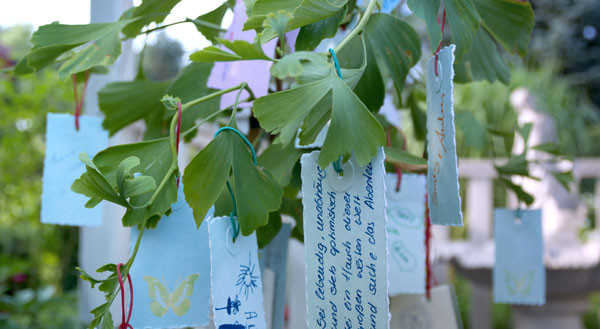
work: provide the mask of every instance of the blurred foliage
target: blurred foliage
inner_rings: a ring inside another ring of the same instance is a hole
[[[39,221],[46,113],[72,111],[73,105],[73,95],[69,85],[58,80],[55,72],[48,70],[30,76],[17,79],[0,75],[0,237],[0,328],[57,328],[72,327],[77,318],[77,309],[74,305],[77,274],[73,269],[77,254],[78,232],[76,228],[42,225]],[[25,52],[27,37],[22,36],[30,30],[24,26],[0,31],[0,45],[10,49],[17,49],[10,56]]]
[[[166,80],[175,77],[181,68],[184,51],[181,44],[176,40],[169,38],[165,32],[162,31],[156,35],[156,39],[147,45],[140,56],[143,72],[148,80],[159,81]]]

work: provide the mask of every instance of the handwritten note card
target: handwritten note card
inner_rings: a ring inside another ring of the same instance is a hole
[[[135,286],[131,323],[134,328],[181,328],[207,325],[209,321],[210,299],[209,245],[206,219],[213,216],[212,208],[198,230],[193,217],[193,211],[186,203],[182,188],[183,184],[180,184],[177,201],[172,207],[171,215],[162,217],[155,229],[146,229],[140,244],[136,259],[132,266],[130,273]],[[135,227],[131,229],[131,253],[139,233]]]
[[[396,192],[397,174],[386,173],[387,224],[389,259],[389,274],[390,279],[389,294],[394,295],[404,293],[414,293],[421,294],[425,292],[425,249],[424,244],[425,186],[425,175],[403,174],[400,190]]]
[[[541,223],[541,210],[520,210],[496,209],[494,228],[496,257],[493,275],[494,295],[494,300],[498,303],[543,305],[545,301],[545,269],[543,259],[543,243]]]
[[[453,81],[454,73],[453,66],[455,45],[450,45],[439,52],[437,64],[437,75],[435,69],[435,56],[430,59],[427,64],[427,104],[428,172],[428,203],[430,212],[431,222],[435,224],[457,226],[463,226],[459,192],[453,104]]]
[[[85,172],[85,166],[79,159],[79,154],[84,152],[92,157],[98,152],[106,148],[108,144],[108,133],[101,127],[102,117],[80,116],[80,130],[75,130],[75,120],[72,115],[64,113],[48,113],[47,118],[46,143],[46,151],[44,161],[44,169],[42,183],[41,223],[83,226],[100,226],[102,222],[102,204],[90,209],[85,207],[88,198],[83,195],[71,191],[71,184]]]
[[[392,314],[392,318],[391,322],[393,328],[422,329],[457,329],[462,328],[462,325],[459,314],[456,309],[455,300],[452,289],[446,285],[434,287],[431,291],[431,298],[429,301],[422,295],[401,295],[391,298],[390,307]]]
[[[257,245],[255,232],[249,236],[239,235],[234,244],[233,239],[233,228],[229,217],[218,217],[209,221],[209,233],[210,243],[212,295],[214,322],[216,329],[256,329],[267,328],[264,314],[261,275],[257,254]]]
[[[359,166],[354,157],[342,166],[344,173],[340,177],[330,165],[327,169],[319,167],[317,163],[319,152],[302,155],[302,187],[304,214],[307,312],[308,328],[389,328],[386,230],[384,170],[382,150],[365,166]]]

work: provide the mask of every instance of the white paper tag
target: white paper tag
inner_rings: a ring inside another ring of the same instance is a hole
[[[387,265],[386,216],[385,212],[384,155],[382,150],[365,166],[359,166],[354,157],[342,166],[344,173],[340,177],[330,165],[327,169],[320,168],[317,163],[320,151],[316,151],[302,156],[302,191],[303,197],[306,274],[307,318],[308,328],[389,328],[389,315]]]
[[[455,306],[453,293],[449,286],[444,285],[435,287],[431,291],[431,298],[428,302],[424,295],[401,295],[391,298],[390,307],[392,314],[392,328],[409,329],[457,329],[462,328],[460,317]]]
[[[263,292],[260,269],[258,261],[256,235],[245,236],[239,235],[234,244],[233,239],[233,228],[229,217],[218,217],[210,220],[208,225],[210,246],[211,272],[211,289],[215,327],[221,329],[257,329],[266,328],[265,316],[263,305]]]
[[[425,207],[425,175],[403,174],[400,191],[396,192],[397,174],[387,173],[386,178],[386,193],[388,221],[387,225],[389,257],[389,277],[394,279],[390,280],[389,294],[394,295],[404,293],[416,293],[423,294],[425,290],[425,231],[424,227]]]

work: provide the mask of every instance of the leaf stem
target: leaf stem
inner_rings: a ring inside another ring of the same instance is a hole
[[[187,22],[191,22],[197,25],[199,25],[212,29],[222,32],[226,32],[227,30],[216,24],[197,19],[193,19],[187,18],[186,19]]]
[[[377,4],[377,0],[371,0],[359,22],[355,28],[333,49],[337,53],[353,38],[357,35],[362,32],[372,13],[376,4]]]

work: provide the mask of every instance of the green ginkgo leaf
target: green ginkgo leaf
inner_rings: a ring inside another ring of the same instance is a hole
[[[441,0],[408,0],[407,5],[412,12],[421,19],[425,20],[427,28],[427,33],[429,37],[431,49],[434,53],[442,39],[441,28],[438,22],[437,18]]]
[[[444,3],[447,14],[447,18],[450,26],[453,42],[456,46],[455,54],[457,61],[462,59],[463,55],[470,49],[480,24],[480,17],[471,0],[446,0]]]
[[[280,92],[261,97],[255,101],[253,110],[256,117],[263,128],[273,134],[278,134],[278,141],[286,145],[293,140],[299,128],[303,128],[300,135],[302,144],[306,145],[312,143],[317,134],[326,123],[331,120],[329,129],[319,157],[319,165],[326,168],[330,163],[337,160],[340,155],[349,158],[353,152],[361,165],[367,164],[377,151],[377,147],[382,146],[385,142],[385,134],[380,124],[351,89],[359,80],[366,64],[363,56],[363,67],[356,69],[342,69],[343,80],[339,78],[334,67],[330,64],[309,61],[303,72],[296,80],[300,83],[296,87]]]
[[[262,27],[263,22],[269,14],[276,13],[281,10],[292,13],[293,18],[288,25],[287,30],[292,30],[316,22],[334,15],[340,11],[346,4],[348,0],[288,0],[284,1],[278,0],[256,0],[252,5],[251,14],[244,25],[244,30],[256,29]]]
[[[177,5],[181,0],[143,0],[139,6],[131,8],[130,11],[125,12],[125,13],[121,19],[136,19],[124,27],[122,31],[127,37],[135,37],[140,32],[143,27],[153,22],[157,23],[161,23],[176,4]]]
[[[260,43],[252,43],[242,40],[237,40],[231,41],[222,39],[221,44],[233,52],[226,51],[214,46],[209,46],[190,55],[190,60],[197,62],[210,62],[227,61],[250,60],[273,60],[265,54]]]
[[[247,145],[240,136],[230,131],[223,131],[195,156],[186,168],[183,177],[185,198],[193,210],[197,226],[199,227],[208,211],[217,200],[225,188],[228,178],[231,185],[237,206],[237,214],[242,234],[249,235],[260,226],[265,225],[268,221],[269,213],[278,209],[280,205],[283,191],[277,182],[267,170],[255,165]],[[233,120],[229,125],[235,127]]]

